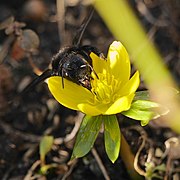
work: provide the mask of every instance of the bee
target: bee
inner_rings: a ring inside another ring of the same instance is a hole
[[[99,56],[103,56],[102,55],[95,47],[89,46],[73,46],[71,47],[65,47],[60,50],[52,59],[52,65],[51,76],[61,76],[62,78],[62,84],[64,88],[64,85],[63,78],[65,78],[71,81],[88,89],[91,89],[90,80],[92,79],[91,74],[92,70],[96,76],[98,76],[97,75],[92,66],[92,60],[90,56],[91,51]]]
[[[50,77],[55,76],[61,76],[62,78],[62,85],[65,89],[65,85],[63,79],[65,78],[71,81],[88,89],[89,90],[91,90],[91,85],[90,81],[92,80],[91,73],[94,72],[98,79],[98,77],[92,66],[92,60],[90,56],[91,51],[100,57],[104,59],[104,55],[95,47],[87,45],[81,46],[80,43],[83,34],[93,14],[93,10],[91,10],[90,17],[89,15],[87,21],[86,18],[80,27],[80,28],[73,41],[73,45],[61,48],[58,53],[53,56],[52,59],[51,64],[51,68],[45,71],[26,87],[23,91],[24,92],[28,90],[39,83]]]

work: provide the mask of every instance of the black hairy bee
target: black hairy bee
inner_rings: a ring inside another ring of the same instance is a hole
[[[87,19],[88,20],[84,19],[85,23],[82,23],[82,24],[78,32],[73,41],[73,45],[61,48],[59,52],[53,56],[51,64],[51,69],[47,69],[43,74],[39,76],[31,83],[26,87],[24,91],[28,90],[28,89],[42,81],[50,77],[55,76],[61,76],[62,78],[62,83],[63,87],[65,87],[64,83],[63,78],[65,78],[69,80],[90,90],[91,88],[90,80],[92,79],[91,74],[92,70],[93,71],[97,77],[97,75],[92,66],[92,60],[90,56],[91,51],[102,58],[104,57],[102,53],[98,51],[98,49],[94,47],[88,45],[80,46],[80,42],[85,29],[91,18],[93,14],[93,9]]]
[[[93,70],[97,77],[97,75],[92,66],[92,61],[90,57],[90,53],[92,52],[100,56],[102,56],[102,55],[95,47],[89,46],[74,46],[70,47],[65,47],[60,50],[52,59],[52,65],[51,76],[61,76],[62,78],[62,83],[64,88],[64,85],[63,78],[65,78],[84,87],[88,89],[91,89],[90,83],[91,77],[91,73]]]

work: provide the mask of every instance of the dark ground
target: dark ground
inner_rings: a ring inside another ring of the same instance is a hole
[[[40,47],[32,46],[32,52],[28,48],[24,50],[19,47],[18,42],[15,36],[7,35],[3,28],[0,32],[0,47],[1,51],[0,56],[0,159],[0,179],[16,180],[23,179],[28,176],[35,177],[39,169],[39,165],[33,169],[31,174],[30,168],[39,160],[38,146],[40,138],[45,134],[53,135],[56,139],[51,152],[47,156],[47,164],[54,163],[58,164],[58,168],[53,169],[45,176],[40,176],[34,179],[61,179],[67,177],[67,179],[105,179],[97,163],[96,157],[93,153],[89,153],[86,157],[79,159],[73,164],[67,164],[72,152],[74,138],[72,131],[75,123],[78,123],[79,114],[62,106],[55,101],[48,90],[45,83],[40,84],[25,94],[17,98],[15,103],[9,105],[8,101],[24,88],[37,75],[33,74],[44,70],[50,62],[52,55],[56,53],[62,44],[70,44],[74,34],[89,11],[89,6],[73,1],[67,1],[65,17],[65,22],[66,36],[59,36],[56,18],[56,4],[55,0],[35,1],[31,0],[27,1],[20,0],[8,1],[1,0],[0,5],[0,22],[2,22],[11,15],[15,16],[15,21],[25,22],[27,26],[22,29],[31,29],[36,32],[40,40]],[[121,130],[132,148],[134,154],[140,151],[139,161],[138,161],[140,168],[144,169],[149,157],[155,166],[165,164],[165,171],[156,171],[157,174],[165,179],[180,179],[180,140],[176,134],[166,127],[159,126],[160,123],[152,122],[147,127],[140,127],[139,123],[135,121],[128,121],[124,116],[120,122],[121,126]],[[152,1],[152,0],[138,1],[131,1],[131,4],[146,30],[148,34],[156,44],[173,76],[179,86],[180,83],[180,53],[179,49],[180,37],[180,2],[177,0]],[[96,12],[95,12],[84,34],[82,43],[95,46],[106,54],[109,45],[114,39]],[[113,165],[108,159],[103,146],[103,136],[100,134],[95,144],[96,149],[108,174],[111,179],[130,179],[123,162],[120,157]],[[27,40],[23,45],[29,46],[31,39],[26,36]],[[67,134],[72,133],[73,138],[66,140]],[[2,53],[3,49],[8,49],[7,53]],[[30,5],[39,2],[34,8]],[[142,82],[141,89],[145,88]],[[11,29],[10,23],[6,25]],[[144,147],[142,144],[143,140],[145,143]],[[35,40],[36,44],[38,44],[38,40]],[[18,33],[18,27],[15,32]],[[61,32],[63,35],[63,27]],[[171,148],[167,147],[171,144]]]

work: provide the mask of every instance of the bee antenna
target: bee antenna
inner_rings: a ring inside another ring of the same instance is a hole
[[[73,43],[72,44],[76,46],[79,46],[83,35],[86,28],[90,21],[92,17],[94,12],[94,8],[93,7],[90,11],[89,17],[88,15],[83,21],[80,27],[76,33],[75,38],[74,36]]]

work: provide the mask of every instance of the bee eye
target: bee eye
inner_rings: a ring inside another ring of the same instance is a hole
[[[83,64],[85,65],[81,65],[80,68],[82,68],[82,69],[86,67],[88,65]]]

